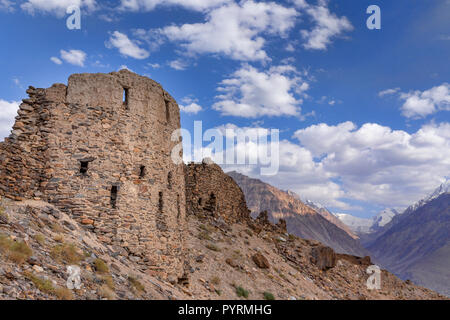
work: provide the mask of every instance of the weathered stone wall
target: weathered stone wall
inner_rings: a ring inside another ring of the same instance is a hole
[[[211,216],[217,218],[222,217],[226,222],[231,223],[249,221],[250,217],[250,211],[247,207],[244,194],[240,188],[232,178],[224,173],[221,168],[217,165],[204,160],[202,164],[189,163],[185,168],[186,192],[186,210],[187,214],[194,214],[200,216]]]
[[[171,151],[178,141],[171,141],[172,132],[180,127],[179,109],[174,99],[156,82],[123,69],[109,74],[75,74],[69,77],[68,85],[57,84],[48,89],[28,89],[30,98],[22,103],[12,134],[0,147],[1,154],[0,193],[11,198],[28,197],[38,197],[54,204],[71,215],[88,229],[96,233],[102,241],[119,250],[125,248],[132,259],[142,264],[143,269],[156,272],[163,276],[180,276],[182,272],[182,251],[185,203],[184,164],[176,165],[171,159]]]

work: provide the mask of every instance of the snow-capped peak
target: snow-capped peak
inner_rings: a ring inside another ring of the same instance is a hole
[[[349,214],[345,214],[341,213],[335,214],[337,217],[353,231],[359,233],[371,233],[375,231],[389,223],[398,212],[394,209],[387,208],[371,218],[361,218],[353,216]]]
[[[325,208],[322,204],[306,199],[304,202],[305,204],[314,208],[321,209],[325,209]]]
[[[443,183],[437,188],[431,194],[424,198],[424,199],[420,200],[411,206],[406,209],[405,212],[409,211],[407,212],[413,211],[426,204],[436,198],[445,193],[449,193],[450,191],[450,178],[447,178],[445,182]]]
[[[372,228],[376,226],[381,227],[385,226],[387,224],[391,221],[394,216],[398,214],[398,212],[394,209],[386,208],[388,209],[385,209],[372,218],[373,222]]]

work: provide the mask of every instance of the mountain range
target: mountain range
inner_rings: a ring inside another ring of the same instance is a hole
[[[275,224],[280,218],[286,221],[288,232],[300,237],[307,239],[316,240],[334,249],[336,252],[350,254],[358,256],[367,256],[368,252],[361,245],[354,234],[344,226],[349,231],[346,231],[329,220],[333,220],[339,223],[330,213],[323,210],[317,210],[301,201],[299,197],[291,192],[282,191],[272,186],[257,179],[253,179],[233,171],[228,173],[237,183],[243,191],[246,199],[247,205],[251,212],[252,217],[257,217],[260,212],[267,211],[269,220]]]
[[[444,294],[450,297],[450,201],[449,184],[448,180],[430,195],[407,208],[402,214],[395,215],[391,221],[375,232],[365,237],[361,237],[361,242],[370,252],[372,257],[382,266],[403,279],[408,279],[417,284],[425,286]]]
[[[375,263],[395,274],[404,280],[410,280],[418,284],[450,296],[450,206],[449,179],[428,196],[410,206],[403,212],[388,208],[369,219],[360,218],[347,214],[334,214],[320,204],[307,200],[302,201],[301,197],[292,191],[282,191],[260,180],[250,178],[236,172],[227,173],[236,181],[243,191],[251,214],[255,218],[262,211],[267,211],[269,220],[275,224],[280,218],[286,220],[288,232],[303,238],[317,240],[339,252],[361,256],[370,255]]]

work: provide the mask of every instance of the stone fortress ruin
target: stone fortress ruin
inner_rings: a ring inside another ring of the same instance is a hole
[[[181,277],[183,272],[183,233],[185,213],[185,191],[184,164],[175,164],[171,158],[171,150],[180,141],[171,141],[171,134],[180,127],[180,116],[178,104],[157,82],[125,70],[105,74],[75,74],[69,77],[68,85],[56,84],[47,89],[37,89],[31,86],[27,91],[29,98],[22,101],[10,136],[0,143],[0,195],[17,200],[26,199],[40,199],[53,204],[61,210],[69,214],[87,229],[95,233],[101,241],[118,250],[126,250],[128,257],[142,266],[143,271],[154,272],[166,279]]]

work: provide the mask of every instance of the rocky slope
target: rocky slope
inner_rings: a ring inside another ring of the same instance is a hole
[[[303,239],[287,234],[283,222],[276,226],[269,223],[266,216],[257,220],[230,224],[219,217],[191,215],[187,217],[186,277],[175,283],[164,281],[148,270],[144,272],[142,266],[123,249],[102,244],[94,234],[48,203],[30,200],[20,201],[0,200],[0,299],[175,299],[379,299],[443,299],[443,297],[429,290],[402,281],[386,271],[382,271],[381,290],[368,290],[366,285],[367,275],[366,270],[369,260],[336,253],[317,242]],[[68,265],[78,265],[81,269],[81,287],[78,291],[66,289]]]
[[[418,205],[411,206],[402,215],[398,216],[377,233],[375,238],[364,239],[365,246],[382,266],[404,279],[408,279],[448,295],[450,295],[450,249],[450,193],[442,193],[436,197],[429,198]]]
[[[297,198],[286,192],[280,190],[259,180],[250,178],[236,172],[229,172],[228,174],[237,182],[244,192],[248,208],[251,210],[253,218],[261,211],[267,210],[269,214],[269,220],[275,223],[280,219],[286,220],[288,231],[293,234],[306,239],[310,239],[319,241],[324,244],[331,247],[337,252],[363,256],[367,255],[367,251],[360,245],[359,241],[353,238],[346,232],[325,218],[315,210],[305,204]]]

